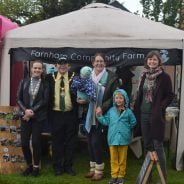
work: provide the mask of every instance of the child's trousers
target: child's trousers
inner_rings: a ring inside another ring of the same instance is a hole
[[[126,166],[127,156],[128,146],[111,146],[109,147],[110,151],[110,155],[111,171],[111,177],[114,178],[124,178],[124,177],[126,173]]]

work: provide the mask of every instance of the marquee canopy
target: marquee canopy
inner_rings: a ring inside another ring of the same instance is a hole
[[[172,48],[183,49],[183,44],[182,40],[184,37],[184,32],[172,27],[158,23],[111,6],[98,3],[91,4],[79,10],[46,20],[28,25],[14,30],[8,33],[6,37],[6,48],[29,47],[34,47],[57,48],[63,47],[86,48],[119,48],[123,47],[146,48]]]
[[[18,28],[8,32],[5,38],[2,65],[0,69],[1,80],[0,83],[0,105],[9,105],[10,83],[10,56],[8,53],[11,48],[13,48],[11,57],[12,56],[22,49],[61,49],[60,54],[65,54],[62,49],[70,50],[71,49],[116,49],[120,56],[127,51],[121,49],[126,48],[131,50],[136,49],[157,49],[170,52],[172,49],[179,53],[180,59],[180,63],[184,62],[183,54],[184,52],[184,31],[158,23],[111,6],[103,4],[95,3],[86,6],[79,10],[46,20]],[[178,170],[182,169],[181,159],[184,149],[183,133],[184,131],[184,124],[180,123],[179,128],[177,153],[176,166]],[[180,111],[184,113],[184,96],[181,95]],[[184,94],[184,81],[182,76],[181,94]],[[181,112],[179,119],[179,122],[184,122],[184,116]],[[173,58],[172,60],[177,60],[177,58]]]

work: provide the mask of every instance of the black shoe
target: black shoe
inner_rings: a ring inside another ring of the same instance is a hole
[[[64,172],[72,176],[75,176],[76,174],[76,172],[72,169],[74,168],[66,168],[65,167]]]
[[[39,168],[37,168],[33,167],[32,176],[36,177],[39,176]]]
[[[22,172],[23,177],[24,176],[27,176],[31,174],[33,171],[33,166],[32,165],[28,167]]]
[[[54,172],[56,177],[57,176],[61,176],[62,175],[62,171],[60,170],[56,170]]]
[[[54,166],[53,167],[55,176],[59,176],[63,174],[63,166],[62,168],[61,164],[56,163],[52,165]]]

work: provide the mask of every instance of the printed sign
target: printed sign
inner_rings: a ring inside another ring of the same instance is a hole
[[[12,48],[9,53],[11,54],[13,62],[20,61],[29,61],[38,59],[42,60],[47,63],[53,64],[57,63],[68,60],[67,61],[73,64],[80,65],[91,65],[91,63],[95,54],[95,53],[100,52],[104,53],[106,55],[107,63],[108,66],[118,66],[137,65],[142,65],[144,64],[144,60],[148,52],[152,50],[157,50],[160,52],[162,59],[163,63],[167,65],[177,65],[182,63],[182,50],[176,49],[164,49],[164,48],[159,50],[157,49],[147,49],[139,48],[141,49],[133,48],[103,48],[99,49],[89,48]]]

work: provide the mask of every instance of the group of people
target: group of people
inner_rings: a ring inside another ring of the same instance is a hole
[[[53,167],[56,176],[62,175],[64,172],[73,176],[76,174],[73,168],[74,158],[74,153],[78,131],[78,124],[77,119],[79,106],[83,105],[87,106],[86,120],[85,124],[90,162],[89,163],[90,168],[85,177],[95,181],[103,179],[104,175],[104,167],[103,132],[104,126],[108,126],[108,131],[107,136],[110,153],[111,177],[110,184],[123,184],[126,172],[126,165],[128,146],[131,141],[133,127],[136,134],[142,134],[145,155],[149,151],[156,151],[161,164],[161,168],[165,178],[167,181],[166,166],[166,161],[163,144],[164,132],[164,113],[167,106],[171,103],[173,96],[171,80],[168,74],[165,73],[161,65],[161,58],[158,51],[151,51],[145,59],[145,68],[140,79],[140,83],[138,87],[137,96],[133,111],[130,109],[129,100],[126,90],[121,88],[117,75],[106,68],[106,56],[102,53],[97,53],[94,57],[92,64],[93,69],[86,68],[82,72],[88,72],[90,90],[88,88],[88,96],[92,90],[93,98],[81,99],[78,95],[80,91],[71,90],[76,78],[75,73],[70,71],[69,63],[66,61],[56,64],[57,72],[52,73],[43,77],[43,62],[36,60],[31,63],[31,76],[21,81],[17,96],[17,103],[24,114],[21,123],[21,135],[22,149],[27,165],[27,167],[23,173],[24,176],[32,175],[39,176],[39,168],[41,156],[41,134],[44,121],[48,120],[51,126]],[[30,138],[32,145],[32,152],[30,148]]]

